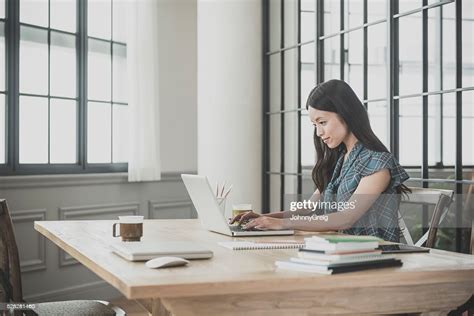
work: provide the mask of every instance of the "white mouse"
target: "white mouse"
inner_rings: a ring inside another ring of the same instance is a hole
[[[178,257],[165,256],[163,257],[158,257],[150,260],[145,263],[147,267],[152,269],[169,267],[180,266],[188,264],[189,262],[188,260]]]

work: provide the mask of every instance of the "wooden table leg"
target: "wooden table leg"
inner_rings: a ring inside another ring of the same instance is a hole
[[[171,313],[167,310],[163,304],[162,305],[161,299],[157,298],[156,298],[152,300],[152,316],[171,316]]]
[[[157,299],[139,299],[135,300],[138,304],[144,308],[149,314],[153,316],[157,315],[162,316],[171,316],[171,314],[164,306],[159,298],[155,298]]]

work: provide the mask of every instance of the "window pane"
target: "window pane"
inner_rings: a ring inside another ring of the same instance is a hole
[[[111,98],[111,66],[110,43],[97,40],[89,39],[88,72],[88,96],[89,100],[94,100],[109,101]]]
[[[111,39],[111,13],[112,9],[110,0],[88,0],[88,35],[94,37],[107,39]]]
[[[20,22],[37,25],[45,27],[49,26],[48,25],[48,0],[20,0]]]
[[[324,0],[324,34],[326,35],[335,33],[339,31],[341,26],[340,23],[340,16],[341,10],[340,5],[340,1],[336,0],[337,1],[331,0]]]
[[[270,154],[270,171],[275,172],[280,172],[281,164],[281,114],[277,114],[269,116],[270,134],[269,136],[270,140],[269,148]]]
[[[5,0],[0,0],[0,18],[5,18]]]
[[[284,46],[286,47],[294,45],[297,43],[298,23],[298,0],[284,0]]]
[[[107,103],[88,102],[87,142],[87,153],[88,157],[87,159],[89,163],[111,163],[111,105]]]
[[[399,52],[399,95],[405,95],[417,93],[422,93],[422,17],[420,13],[403,16],[399,20],[399,45],[400,43]]]
[[[422,7],[422,1],[420,0],[399,0],[399,12],[401,13],[405,12]]]
[[[308,199],[310,198],[316,189],[316,187],[312,178],[311,172],[312,170],[313,165],[310,169],[303,170],[302,186],[302,190],[303,198]]]
[[[306,63],[315,63],[315,45],[314,43],[310,43],[301,46],[301,54],[300,59],[301,57],[301,62]]]
[[[51,72],[50,76],[51,84],[51,95],[57,96],[74,97],[76,96],[76,65],[75,36],[55,32],[51,32],[51,46],[50,50]]]
[[[25,93],[33,93],[46,95],[48,92],[48,56],[47,31],[21,26],[20,53],[20,92]]]
[[[368,56],[368,69],[367,73],[368,87],[368,99],[370,100],[384,98],[387,96],[387,81],[388,61],[387,34],[387,23],[385,22],[368,27],[368,48],[367,52]]]
[[[298,71],[297,48],[292,48],[294,49],[287,50],[283,52],[284,56],[284,109],[294,109],[298,107],[298,92],[297,85]]]
[[[442,10],[440,7],[431,9],[428,12],[428,63],[429,61],[428,77],[429,91],[436,91],[444,89],[451,89],[456,87],[455,72],[456,55],[455,48],[455,36],[454,3],[450,4],[444,5]],[[453,17],[448,18],[452,13]]]
[[[5,104],[5,96],[4,94],[0,94],[0,164],[4,164],[6,161],[6,116],[5,118],[6,113]]]
[[[113,100],[117,102],[127,102],[127,86],[128,88],[127,79],[127,71],[126,50],[126,46],[117,44],[113,44]]]
[[[474,91],[466,91],[462,93],[462,109],[463,113],[462,126],[462,132],[463,136],[462,143],[462,151],[463,149],[462,157],[462,161],[463,165],[474,165],[474,149],[472,136],[474,135]]]
[[[301,93],[300,91],[301,98],[300,103],[300,107],[305,108],[306,106],[306,102],[310,92],[315,86],[316,85],[315,80],[315,68],[314,64],[302,64],[301,67]]]
[[[443,165],[455,166],[456,144],[456,127],[455,123],[456,103],[456,97],[455,93],[441,94],[442,100],[443,128]]]
[[[4,22],[0,22],[0,91],[5,91],[5,78],[6,74],[5,63],[5,45],[4,26]]]
[[[269,2],[269,41],[270,51],[273,51],[279,49],[281,45],[281,0],[274,0]]]
[[[386,101],[381,101],[377,102],[371,102],[367,104],[368,109],[368,113],[371,127],[374,132],[381,142],[388,148],[390,148],[389,143],[389,126],[390,126],[388,113],[388,109]]]
[[[359,26],[363,24],[363,1],[361,0],[344,0],[345,12],[344,11],[345,18],[345,22],[344,29],[348,29],[353,28]]]
[[[462,4],[463,7],[462,12],[462,59],[463,63],[462,70],[463,68],[462,85],[464,87],[470,87],[474,86],[474,48],[473,50],[474,42],[473,36],[474,32],[474,5],[473,1],[463,1]]]
[[[441,102],[441,95],[434,95],[428,97],[428,165],[434,165],[441,162],[442,150],[441,145],[442,133],[441,125],[442,121]]]
[[[279,175],[270,175],[270,204],[269,202],[271,212],[277,212],[282,211],[281,204],[281,176]]]
[[[313,138],[314,134],[314,127],[311,122],[306,111],[301,114],[301,162],[302,166],[314,167],[316,160],[316,155]]]
[[[281,53],[276,54],[270,55],[269,60],[270,58],[270,74],[269,78],[270,82],[270,111],[274,112],[275,111],[281,111]]]
[[[450,4],[441,6],[443,28],[442,37],[442,44],[443,73],[442,75],[443,89],[452,89],[456,87],[456,78],[455,74],[456,68],[456,59],[455,30],[455,4],[454,3]],[[464,47],[469,44],[469,39],[463,40],[462,45]],[[467,69],[463,69],[464,74]],[[472,38],[471,41],[472,44]],[[463,58],[464,61],[464,55]]]
[[[76,0],[50,0],[51,23],[50,27],[56,29],[72,32],[76,32]]]
[[[77,163],[77,155],[76,151],[77,145],[77,128],[76,124],[77,120],[76,101],[71,100],[51,99],[50,102],[50,163]]]
[[[315,40],[315,14],[312,12],[302,12],[301,15],[301,42],[312,41],[310,40]]]
[[[315,0],[301,0],[301,10],[308,11],[312,11],[314,12],[316,8],[315,7]]]
[[[326,81],[330,79],[340,79],[340,36],[335,36],[324,40],[324,80]]]
[[[19,157],[20,163],[48,163],[48,99],[35,97],[20,96],[19,115]]]
[[[298,177],[294,175],[285,175],[284,178],[284,202],[283,210],[288,210],[290,206],[290,202],[292,201],[296,198],[297,190]]]
[[[114,0],[112,5],[113,9],[113,40],[116,41],[125,43],[127,36],[127,31],[126,27],[127,23],[126,21],[127,9],[127,0]]]
[[[363,43],[363,34],[362,29],[358,29],[360,30],[352,31],[346,34],[345,39],[346,58],[345,59],[345,80],[352,88],[358,96],[361,101],[364,97],[363,90],[363,45],[360,44]]]
[[[298,164],[298,129],[297,118],[298,112],[289,112],[284,114],[284,151],[284,171],[287,172],[296,173]]]
[[[399,134],[400,162],[402,165],[417,166],[421,166],[422,160],[422,102],[421,98],[408,98],[406,99],[401,99],[399,105],[400,112],[399,123]]]
[[[128,162],[129,142],[129,136],[130,134],[128,129],[129,127],[129,107],[124,105],[120,105],[114,104],[113,109],[113,162]]]
[[[387,1],[385,0],[372,0],[367,2],[367,11],[368,16],[367,19],[369,23],[377,20],[386,19],[387,9]]]

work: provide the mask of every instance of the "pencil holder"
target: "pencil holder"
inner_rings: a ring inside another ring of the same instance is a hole
[[[225,219],[226,217],[226,198],[221,197],[217,198],[218,205],[222,215],[223,215]]]

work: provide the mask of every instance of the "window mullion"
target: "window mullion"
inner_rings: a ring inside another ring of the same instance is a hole
[[[6,30],[5,35],[7,64],[6,62],[6,102],[8,123],[7,128],[7,172],[13,172],[18,169],[19,163],[19,77],[19,41],[20,37],[19,14],[20,1],[7,1],[6,6],[6,13],[7,13],[5,25]]]
[[[77,49],[76,53],[77,61],[77,75],[78,113],[78,117],[77,121],[78,125],[78,134],[77,145],[78,163],[83,169],[87,169],[87,148],[86,144],[87,136],[87,71],[86,73],[87,65],[87,1],[77,0],[77,32],[76,43]]]

